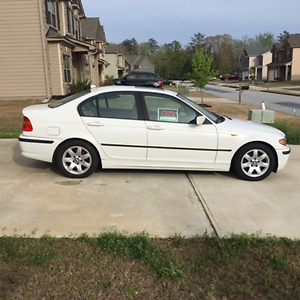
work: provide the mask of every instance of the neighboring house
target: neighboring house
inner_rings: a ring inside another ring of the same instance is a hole
[[[106,69],[106,75],[114,78],[118,78],[123,76],[126,72],[125,73],[126,68],[125,61],[125,56],[121,53],[123,53],[123,50],[121,45],[113,44],[106,46],[106,56],[105,56],[108,63],[108,65]]]
[[[87,18],[81,20],[82,30],[82,36],[85,41],[92,45],[96,46],[96,53],[90,56],[91,75],[90,79],[92,84],[94,84],[98,86],[105,81],[106,70],[105,69],[108,64],[105,58],[106,39],[104,29],[100,24],[99,18]]]
[[[291,34],[285,39],[284,39],[279,43],[274,44],[271,50],[272,56],[272,62],[268,66],[268,80],[270,81],[279,80],[283,81],[296,80],[300,80],[300,34]]]
[[[246,80],[250,79],[250,76],[254,76],[254,80],[267,80],[267,70],[268,70],[267,66],[272,60],[271,47],[254,47],[252,48],[246,48],[241,56],[239,63],[239,76],[242,80]]]
[[[135,71],[154,72],[154,64],[150,61],[148,57],[143,56],[139,55],[127,55],[126,58],[127,71],[130,72]]]
[[[0,99],[28,99],[43,98],[55,96],[62,96],[68,94],[68,85],[74,80],[92,79],[91,66],[99,54],[97,44],[85,43],[82,38],[81,21],[85,16],[81,0],[10,0],[1,0],[0,19],[0,38],[1,42],[0,51]]]

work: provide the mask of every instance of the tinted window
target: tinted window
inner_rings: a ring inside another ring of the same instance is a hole
[[[98,95],[98,102],[100,117],[109,118],[135,119],[139,119],[138,118],[135,95],[133,92],[114,92],[112,93],[107,93]]]
[[[81,116],[92,117],[96,117],[98,116],[98,112],[97,103],[96,97],[92,97],[94,98],[91,98],[82,103],[80,107],[80,114]]]
[[[130,74],[129,73],[126,77],[127,80],[132,80],[136,79],[136,74],[134,73]]]
[[[123,119],[138,119],[138,115],[137,111],[135,95],[133,92],[113,92],[111,93],[106,93],[90,98],[81,104],[79,108],[79,112],[81,116],[92,117],[114,118]]]
[[[191,123],[196,118],[197,114],[193,109],[181,101],[173,97],[166,95],[161,95],[154,93],[144,93],[144,97],[147,110],[149,118],[152,121],[172,122],[185,123]]]

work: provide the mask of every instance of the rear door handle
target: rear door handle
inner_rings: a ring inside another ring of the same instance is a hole
[[[165,129],[159,126],[148,126],[147,128],[150,130],[163,130]]]
[[[92,126],[97,127],[104,126],[104,124],[102,124],[99,122],[88,122],[87,124],[88,126]]]

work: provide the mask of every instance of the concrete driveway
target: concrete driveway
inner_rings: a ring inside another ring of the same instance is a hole
[[[286,169],[260,182],[244,182],[227,173],[143,171],[122,170],[106,171],[99,171],[88,178],[80,180],[69,179],[61,176],[52,165],[22,157],[17,140],[0,140],[1,169],[0,174],[0,235],[25,235],[38,237],[46,233],[55,236],[75,236],[85,233],[91,235],[114,230],[128,234],[145,231],[154,236],[167,237],[177,234],[188,237],[210,233],[215,231],[220,237],[234,233],[253,233],[270,234],[300,239],[300,196],[300,146],[292,147],[291,159]]]

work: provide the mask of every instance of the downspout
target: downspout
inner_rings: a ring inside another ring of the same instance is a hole
[[[50,91],[49,80],[47,64],[47,59],[45,43],[46,43],[45,37],[44,26],[43,10],[42,9],[41,1],[44,1],[42,0],[37,0],[38,4],[39,14],[40,23],[41,35],[42,48],[43,54],[43,60],[45,77],[46,95],[47,98],[50,98]]]

